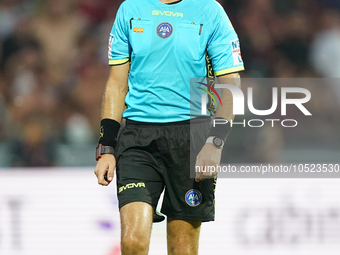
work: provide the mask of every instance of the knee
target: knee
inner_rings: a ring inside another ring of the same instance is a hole
[[[145,237],[141,236],[125,235],[124,237],[123,235],[121,242],[121,246],[122,254],[125,255],[144,255],[148,254],[149,244],[149,239]]]
[[[198,254],[198,251],[194,248],[186,246],[178,246],[176,247],[169,247],[168,252],[169,250],[169,254],[174,255],[194,255]]]
[[[195,239],[192,235],[192,238],[185,238],[187,237],[173,239],[171,240],[168,239],[168,254],[171,255],[197,255],[198,253],[198,239]]]

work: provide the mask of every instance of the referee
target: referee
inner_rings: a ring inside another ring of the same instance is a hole
[[[121,223],[121,249],[123,255],[138,254],[148,254],[151,231],[155,211],[161,192],[165,192],[161,212],[167,216],[167,232],[168,254],[198,254],[198,245],[201,222],[214,221],[214,193],[216,182],[216,173],[210,171],[198,171],[194,178],[190,178],[190,171],[195,171],[195,166],[215,166],[219,164],[223,147],[230,129],[229,125],[212,125],[212,117],[206,117],[193,114],[193,105],[200,111],[200,105],[194,101],[190,78],[219,77],[219,82],[240,86],[239,71],[244,70],[238,38],[223,8],[214,0],[125,0],[119,8],[109,39],[109,64],[112,68],[103,97],[101,129],[99,143],[96,152],[97,165],[95,171],[99,184],[108,185],[113,179],[114,171],[116,167],[117,186]],[[220,98],[220,104],[214,117],[230,121],[234,118],[232,111],[232,95],[229,90],[223,89]],[[126,119],[126,125],[120,130],[122,118]]]

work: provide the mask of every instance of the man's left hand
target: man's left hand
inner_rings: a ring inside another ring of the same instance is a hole
[[[195,181],[198,182],[203,180],[207,178],[211,178],[217,175],[217,166],[219,166],[221,158],[222,150],[222,149],[216,147],[210,143],[206,143],[196,158],[195,170],[196,174]]]

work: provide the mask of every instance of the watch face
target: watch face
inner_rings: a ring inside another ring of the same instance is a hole
[[[222,139],[221,139],[217,137],[216,136],[213,140],[213,142],[214,146],[218,147],[222,147],[223,143]]]

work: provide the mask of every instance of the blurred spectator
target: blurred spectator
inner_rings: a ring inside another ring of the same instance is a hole
[[[34,167],[51,166],[55,165],[54,158],[54,144],[49,138],[46,134],[46,128],[47,128],[44,124],[44,120],[43,116],[37,115],[29,116],[25,122],[21,135],[12,140],[11,145],[12,162],[12,166],[17,167]]]
[[[312,62],[314,66],[318,73],[326,77],[335,78],[340,78],[340,12],[333,10],[328,10],[323,13],[321,20],[322,30],[316,37],[311,49],[311,56]]]
[[[15,132],[19,132],[27,117],[33,115],[37,112],[41,112],[45,114],[45,119],[52,123],[56,121],[55,117],[57,116],[59,100],[57,88],[49,79],[44,63],[42,51],[39,45],[34,44],[24,46],[23,48],[11,57],[5,69],[8,78],[11,84],[10,93],[11,102],[10,103],[9,108],[11,116],[11,122],[15,128],[11,128],[12,135],[15,135]]]
[[[86,18],[87,22],[92,25],[99,25],[99,24],[104,22],[108,19],[112,19],[115,14],[111,11],[113,10],[117,10],[121,2],[122,1],[102,0],[101,1],[95,0],[78,0],[77,5],[78,5],[78,9],[81,15]]]
[[[10,77],[12,82],[11,95],[14,101],[15,102],[24,101],[24,99],[32,94],[37,88],[39,80],[39,76],[44,68],[43,65],[42,56],[40,47],[36,43],[31,45],[25,45],[22,49],[12,56],[6,68],[7,75]]]
[[[98,131],[98,124],[100,121],[101,103],[107,78],[109,74],[109,69],[108,65],[101,62],[99,51],[100,45],[96,39],[96,35],[92,30],[80,37],[78,48],[78,54],[74,63],[74,73],[76,77],[74,89],[70,93],[70,94],[75,102],[83,111],[91,123],[91,127],[94,133]]]
[[[8,123],[8,116],[6,104],[6,97],[7,93],[6,89],[7,85],[4,78],[0,72],[0,141],[2,140],[6,140],[7,129]]]
[[[25,46],[28,44],[30,45],[34,44],[38,44],[38,42],[32,37],[32,33],[30,25],[31,25],[30,19],[27,17],[21,17],[23,18],[19,19],[14,28],[12,33],[3,40],[3,44],[1,56],[2,56],[0,64],[0,68],[3,70],[6,66],[7,62],[13,54],[15,54]]]
[[[20,0],[1,0],[0,3],[0,40],[4,38],[12,33],[18,19],[24,14],[27,9],[25,10],[24,5],[24,1]]]
[[[46,58],[47,68],[47,72],[54,82],[61,83],[69,73],[72,63],[75,59],[77,48],[77,43],[85,24],[84,22],[77,13],[74,2],[69,0],[47,0],[42,3],[39,11],[32,24],[34,33],[41,44]]]
[[[97,61],[92,63],[86,67],[82,73],[78,78],[77,84],[75,89],[72,94],[73,100],[79,104],[90,121],[92,128],[93,132],[98,132],[98,123],[100,123],[101,116],[100,115],[102,98],[109,71],[106,67],[103,68],[102,64]]]
[[[323,5],[330,9],[335,9],[340,10],[340,2],[337,0],[322,0],[321,3],[322,1]]]
[[[83,114],[83,110],[81,108],[73,98],[69,98],[65,102],[60,110],[62,111],[64,120],[64,129],[63,133],[64,139],[67,144],[78,145],[82,145],[90,143],[96,142],[94,135],[95,131],[92,131],[91,125],[87,117]]]

